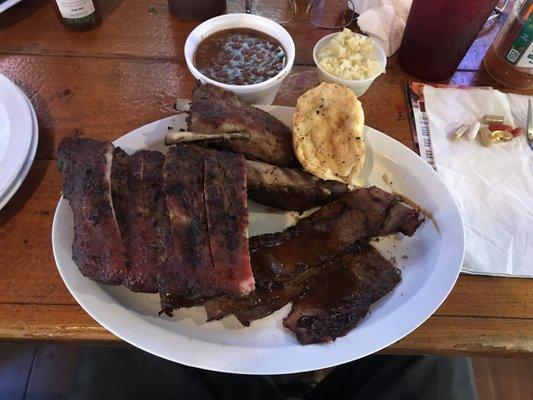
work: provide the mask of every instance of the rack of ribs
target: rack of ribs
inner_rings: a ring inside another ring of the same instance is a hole
[[[346,335],[368,313],[370,306],[394,288],[401,280],[401,272],[388,261],[384,259],[374,247],[366,245],[359,252],[342,255],[328,262],[329,266],[323,268],[321,273],[317,275],[313,286],[308,290],[293,304],[292,309],[283,322],[284,326],[294,332],[298,340],[302,344],[320,343],[333,341],[338,337]]]
[[[159,292],[163,310],[170,314],[174,308],[192,305],[214,296],[227,295],[235,297],[247,295],[255,288],[248,248],[248,220],[245,158],[241,155],[188,145],[172,148],[166,157],[159,152],[143,151],[130,155],[108,142],[100,142],[90,139],[76,137],[63,140],[58,149],[58,165],[63,181],[63,195],[69,202],[73,212],[74,224],[73,259],[83,274],[94,280],[113,285],[122,284],[134,291],[155,293]]]
[[[235,296],[243,296],[252,291],[255,286],[250,264],[247,233],[248,219],[246,196],[246,174],[244,158],[242,156],[194,146],[182,145],[170,149],[164,162],[163,179],[170,224],[169,234],[165,236],[166,260],[162,263],[158,279],[162,308],[168,315],[175,308],[201,303],[206,298],[224,294]]]
[[[243,139],[233,139],[225,141],[220,145],[236,153],[242,154],[248,159],[262,161],[271,164],[285,167],[298,164],[292,146],[292,132],[287,126],[271,115],[246,103],[233,93],[209,84],[203,84],[199,82],[193,90],[190,109],[187,119],[189,131],[204,134],[218,134],[232,132],[248,133],[249,138]]]
[[[100,282],[112,285],[121,284],[127,271],[125,251],[115,215],[111,191],[111,174],[114,146],[108,142],[101,142],[86,138],[72,137],[63,140],[58,149],[58,168],[62,175],[63,196],[68,200],[73,213],[74,227],[74,238],[72,246],[73,260],[78,266],[83,275]]]

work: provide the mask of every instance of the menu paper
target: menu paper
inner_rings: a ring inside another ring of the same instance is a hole
[[[431,144],[431,139],[429,131],[429,124],[425,108],[425,105],[423,95],[423,83],[411,82],[406,85],[407,102],[411,114],[409,114],[412,132],[415,143],[419,150],[421,157],[431,166],[435,168],[434,163],[433,152]]]

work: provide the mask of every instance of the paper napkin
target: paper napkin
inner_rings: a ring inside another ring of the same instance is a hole
[[[401,43],[412,0],[357,0],[354,2],[355,8],[355,12],[359,14],[357,22],[360,29],[379,43],[384,50],[387,56],[394,54],[399,47]]]
[[[423,90],[436,169],[456,198],[465,224],[466,250],[463,272],[492,275],[533,277],[533,154],[524,135],[507,143],[497,143],[487,148],[482,146],[478,140],[470,141],[463,139],[452,142],[448,140],[449,134],[462,124],[472,125],[485,114],[502,115],[510,125],[526,128],[527,96],[507,94],[491,89],[475,89],[437,88],[426,85]]]

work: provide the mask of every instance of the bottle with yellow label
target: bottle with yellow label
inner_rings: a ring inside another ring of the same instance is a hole
[[[486,70],[491,77],[502,85],[515,89],[529,89],[533,88],[533,0],[516,0],[513,8],[505,23],[487,52],[483,61]]]
[[[101,20],[98,7],[94,0],[56,0],[56,13],[63,24],[68,28],[75,31],[83,31],[92,29],[100,24]]]

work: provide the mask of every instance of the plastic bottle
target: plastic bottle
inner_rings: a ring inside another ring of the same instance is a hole
[[[505,23],[487,52],[483,61],[486,70],[491,77],[501,84],[510,88],[519,89],[529,89],[533,88],[533,0],[517,0]]]

